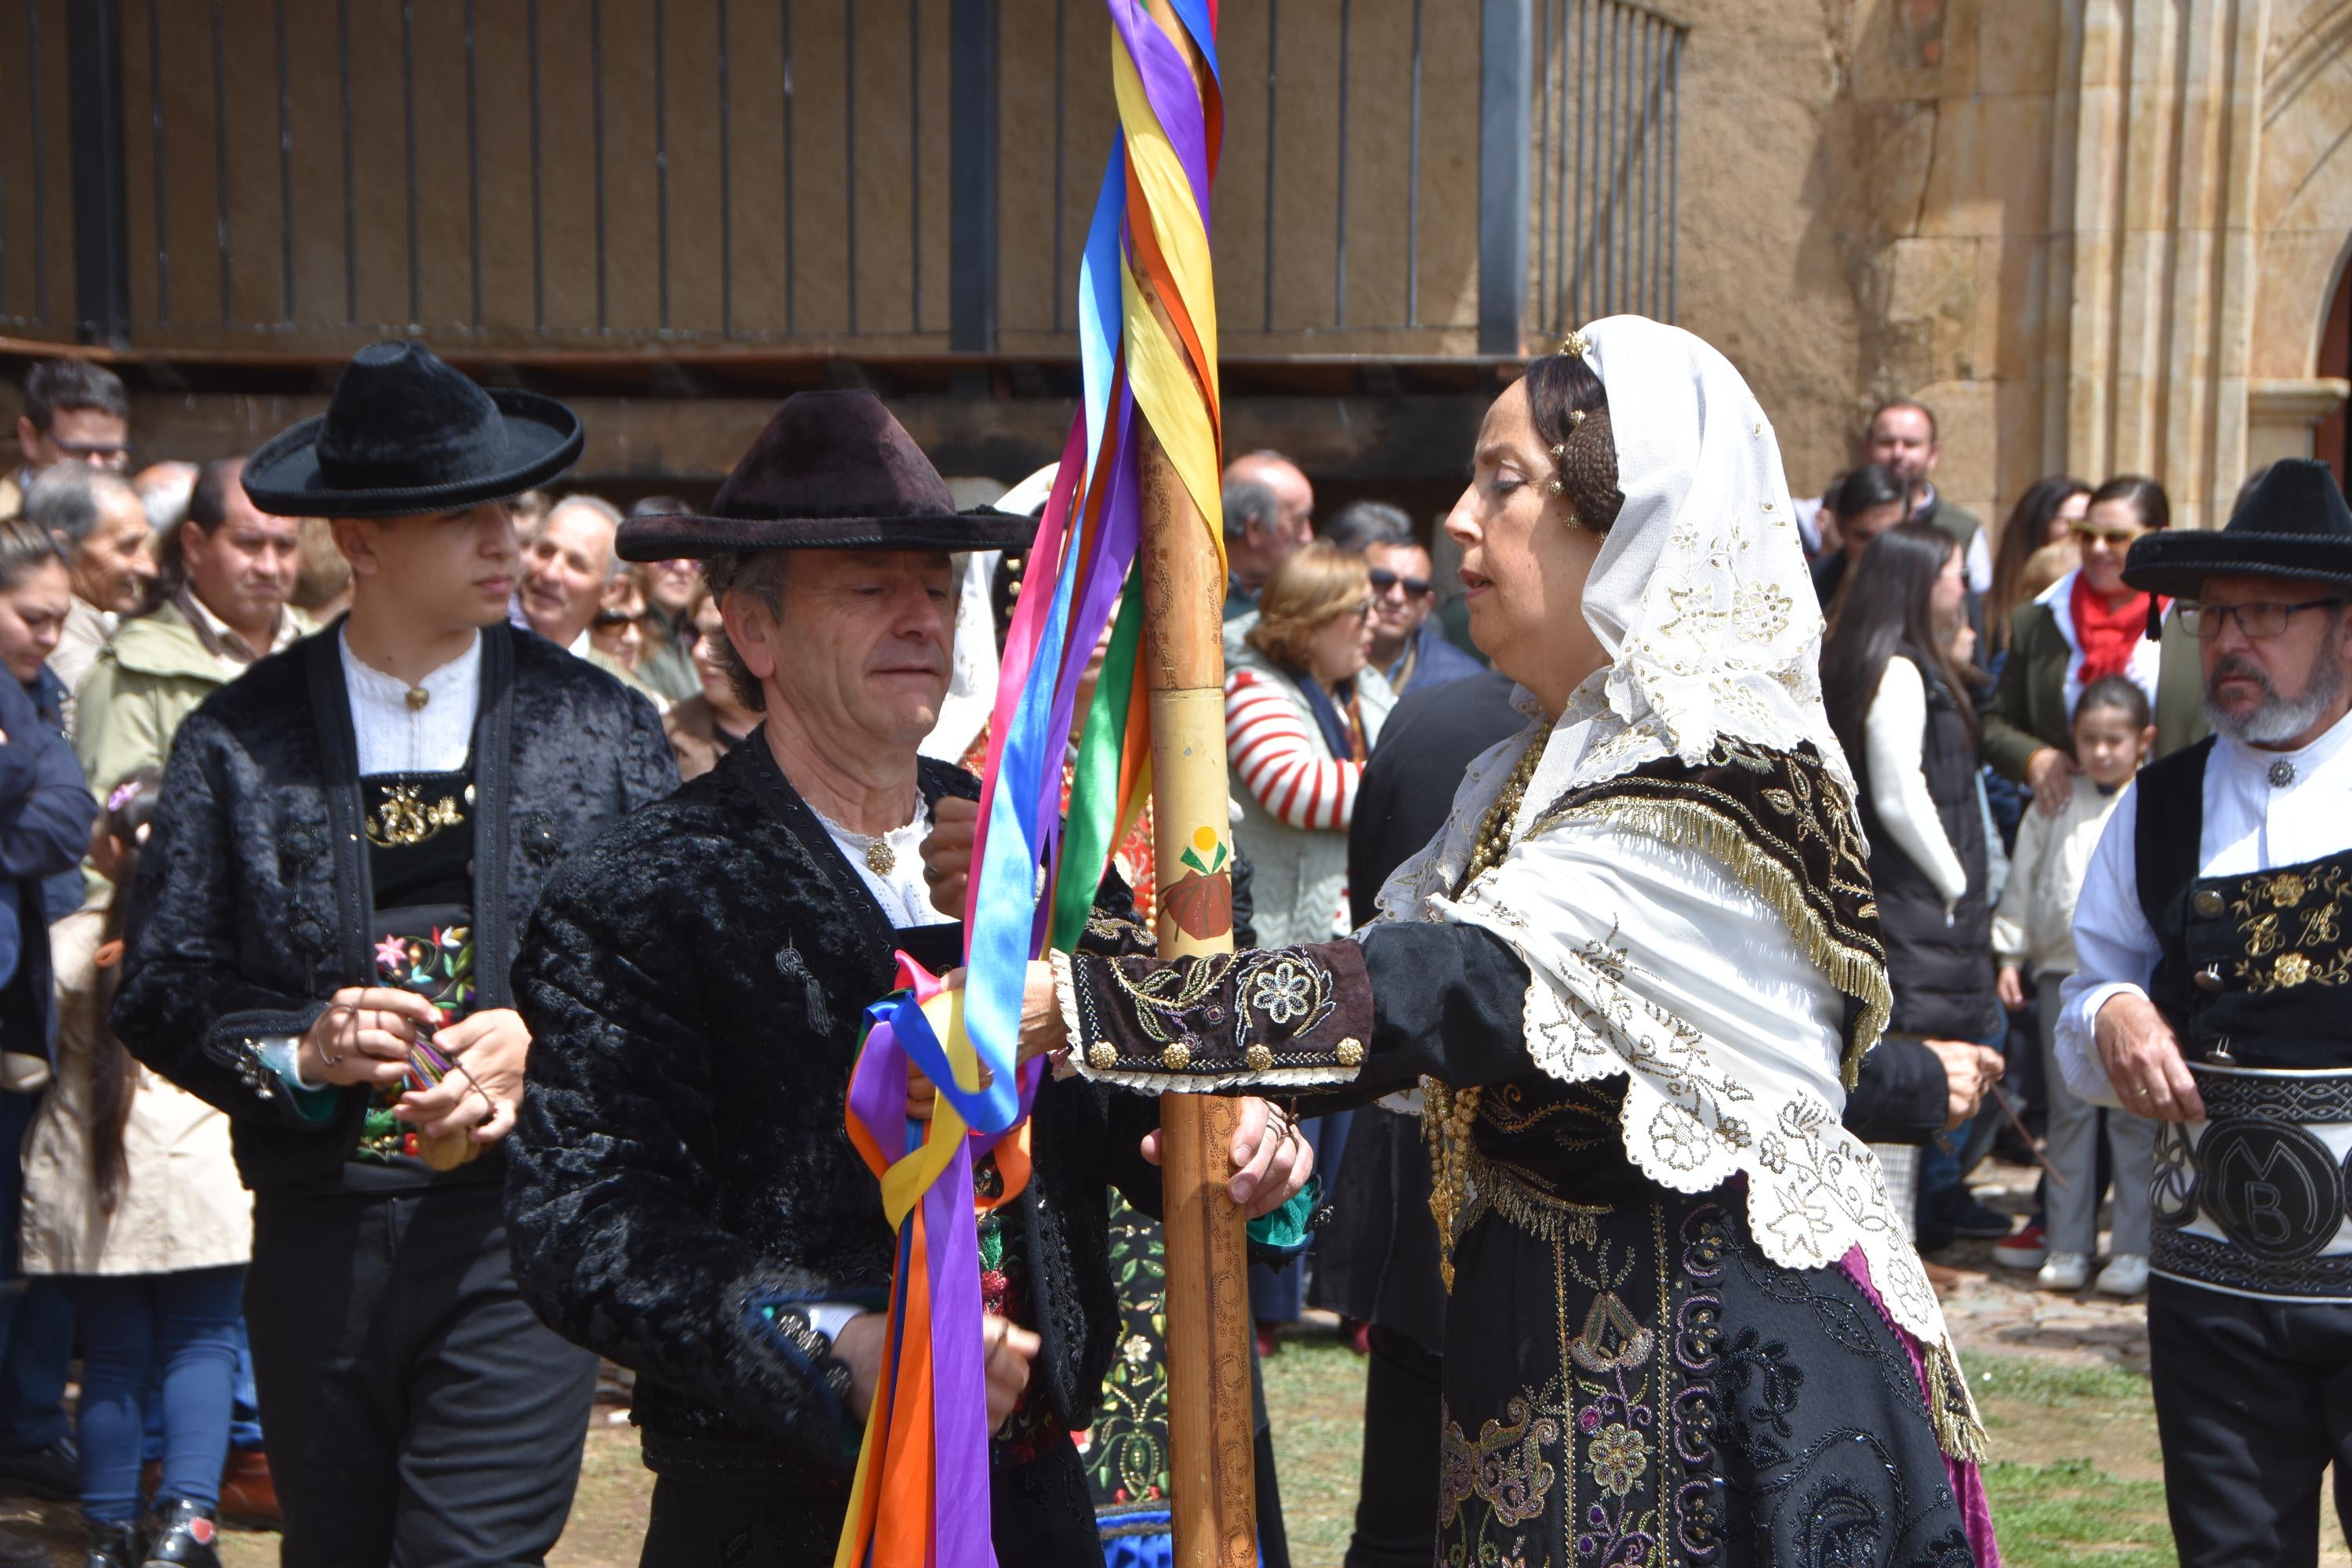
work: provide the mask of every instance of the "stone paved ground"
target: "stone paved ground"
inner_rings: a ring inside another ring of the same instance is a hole
[[[1958,1273],[1958,1282],[1940,1286],[1947,1315],[1961,1350],[2032,1351],[2067,1359],[2105,1361],[2146,1371],[2147,1350],[2144,1300],[2120,1300],[2088,1290],[2069,1294],[2038,1290],[2031,1273],[1995,1266],[1990,1241],[1962,1241],[1936,1253],[1929,1261]],[[1990,1206],[2021,1216],[2032,1213],[2035,1169],[1988,1161],[1971,1183],[1979,1197]]]

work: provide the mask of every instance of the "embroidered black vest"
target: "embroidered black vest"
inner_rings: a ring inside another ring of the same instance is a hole
[[[2161,1123],[2151,1184],[2151,1263],[2158,1274],[2242,1294],[2282,1300],[2352,1300],[2352,1235],[2345,1225],[2352,1167],[2352,851],[2242,875],[2201,877],[2204,775],[2214,742],[2209,739],[2144,771],[2139,779],[2135,868],[2142,909],[2163,945],[2148,993],[2174,1026],[2206,1109],[2203,1123]]]
[[[2172,1022],[2190,1061],[2262,1068],[2352,1070],[2352,850],[2242,876],[2201,877],[2202,784],[2213,742],[2210,737],[2140,774],[2135,853],[2140,903],[2164,950],[2149,986],[2150,996]]]

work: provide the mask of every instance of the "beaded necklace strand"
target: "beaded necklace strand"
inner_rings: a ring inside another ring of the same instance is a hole
[[[1473,1149],[1472,1132],[1482,1094],[1477,1087],[1454,1090],[1432,1076],[1421,1079],[1423,1100],[1423,1131],[1432,1151],[1433,1181],[1429,1204],[1439,1234],[1441,1274],[1449,1295],[1454,1284],[1453,1251],[1457,1225],[1467,1206]],[[1544,738],[1538,735],[1523,752],[1483,820],[1469,859],[1451,895],[1457,900],[1474,881],[1503,861],[1511,847],[1511,829],[1544,750]]]

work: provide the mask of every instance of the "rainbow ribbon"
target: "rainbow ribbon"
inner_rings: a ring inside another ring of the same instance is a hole
[[[1207,212],[1223,136],[1214,38],[1218,0],[1170,0],[1183,41],[1161,29],[1142,0],[1107,0],[1119,126],[1081,256],[1078,324],[1084,390],[1007,633],[986,761],[966,916],[968,988],[952,994],[900,954],[901,994],[871,1006],[848,1100],[849,1135],[878,1178],[898,1243],[884,1373],[865,1435],[835,1568],[979,1568],[992,1565],[973,1164],[992,1152],[1007,1201],[1027,1180],[1026,1120],[1041,1064],[1015,1068],[1027,963],[1050,948],[1069,951],[1081,934],[1112,847],[1150,795],[1150,738],[1143,694],[1141,587],[1130,579],[1140,535],[1137,438],[1148,426],[1203,520],[1223,564],[1221,423]],[[1108,625],[1111,640],[1087,715],[1066,821],[1060,788],[1083,675]],[[903,1104],[910,1061],[940,1089],[932,1121],[909,1123]]]

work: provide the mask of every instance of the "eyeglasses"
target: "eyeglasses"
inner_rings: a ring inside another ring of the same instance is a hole
[[[1368,621],[1372,616],[1376,608],[1376,604],[1371,601],[1365,601],[1357,605],[1349,611],[1342,613],[1350,615],[1360,622]]]
[[[2087,544],[2096,541],[2105,542],[2111,546],[2126,546],[2147,531],[2139,529],[2105,528],[2084,521],[2075,521],[2068,524],[2068,531],[2078,543]]]
[[[1386,568],[1372,568],[1369,574],[1370,584],[1376,595],[1384,595],[1401,584],[1408,595],[1418,598],[1433,592],[1433,584],[1425,578],[1402,576]]]
[[[593,626],[601,629],[612,629],[637,626],[646,618],[644,612],[614,609],[599,611],[593,619]]]
[[[2348,601],[2339,596],[2294,603],[2260,602],[2239,605],[2210,605],[2183,600],[2177,605],[2181,626],[2196,637],[2208,639],[2217,637],[2229,621],[2234,618],[2242,633],[2250,639],[2266,639],[2284,633],[2294,615],[2304,610],[2341,607]]]

